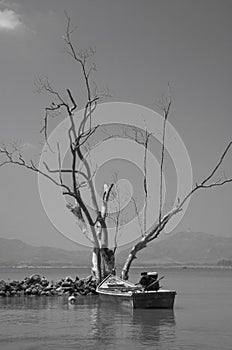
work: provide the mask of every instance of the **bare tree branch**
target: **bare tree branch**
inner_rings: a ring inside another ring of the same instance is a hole
[[[139,213],[136,201],[133,195],[131,198],[131,200],[134,206],[135,211],[138,221],[140,229],[141,237],[145,236],[144,235],[144,231],[145,232],[140,219]]]
[[[232,140],[227,146],[224,151],[215,167],[209,175],[209,176],[204,179],[201,184],[201,185],[205,185],[207,181],[208,182],[211,178],[212,180],[212,178],[222,163],[224,159],[232,145]]]
[[[223,180],[218,180],[214,182],[207,184],[208,181],[212,179],[213,176],[222,164],[223,160],[230,150],[232,145],[232,140],[226,148],[215,167],[205,179],[199,184],[196,183],[195,187],[183,198],[183,200],[178,203],[175,208],[172,209],[169,213],[165,214],[161,220],[159,218],[158,222],[151,231],[147,232],[141,240],[137,243],[134,246],[131,250],[122,270],[122,278],[128,279],[128,273],[131,265],[134,259],[136,259],[136,255],[140,250],[144,249],[147,245],[149,243],[158,237],[165,227],[166,225],[173,216],[179,213],[182,209],[187,200],[197,191],[201,189],[207,189],[224,185],[232,182],[232,178],[228,178]]]
[[[170,98],[166,104],[163,99],[162,106],[163,113],[164,119],[163,125],[162,140],[161,161],[160,166],[160,194],[159,213],[159,221],[161,222],[162,215],[163,197],[163,169],[164,163],[165,147],[166,125],[169,114],[170,109],[171,105],[172,102]]]
[[[150,132],[149,134],[147,130],[145,131],[144,150],[144,165],[143,163],[144,171],[144,179],[143,183],[144,191],[144,210],[143,227],[143,232],[145,233],[147,229],[147,213],[148,197],[147,178],[147,154],[149,138],[152,134]]]
[[[30,164],[26,163],[26,162],[23,158],[22,153],[21,155],[20,150],[15,149],[11,151],[4,146],[5,147],[0,148],[0,154],[4,155],[6,158],[6,160],[1,162],[0,165],[1,166],[8,164],[12,164],[20,166],[28,169],[35,172],[39,173],[48,179],[56,185],[66,190],[69,195],[71,195],[74,193],[70,190],[69,186],[62,184],[58,182],[53,178],[46,173],[41,170],[36,166],[32,160],[31,159]]]
[[[58,172],[65,173],[72,173],[72,170],[70,169],[50,169],[47,163],[45,162],[43,162],[44,165],[47,171],[51,173],[60,173]],[[82,176],[87,180],[88,179],[86,174],[84,172],[77,170],[75,170],[75,173]]]
[[[76,61],[80,64],[82,71],[85,83],[85,85],[87,93],[87,99],[89,103],[91,100],[91,91],[89,79],[90,74],[93,69],[87,69],[86,67],[86,63],[87,59],[93,55],[95,51],[93,49],[87,50],[76,49],[73,44],[71,40],[71,36],[74,31],[76,28],[71,29],[71,20],[67,12],[65,12],[65,16],[67,20],[66,33],[64,40],[67,46],[67,51],[70,56]]]
[[[67,207],[73,214],[76,217],[78,225],[82,232],[85,237],[93,244],[94,244],[94,240],[90,238],[88,230],[88,228],[82,214],[80,207],[77,202],[75,205],[73,205],[69,203],[68,202]]]

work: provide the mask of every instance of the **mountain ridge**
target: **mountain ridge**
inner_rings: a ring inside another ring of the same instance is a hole
[[[46,246],[42,246],[38,247],[30,245],[18,239],[9,239],[0,237],[0,266],[7,265],[29,265],[33,266],[44,265],[65,265],[63,264],[72,265],[77,265],[81,262],[82,264],[89,265],[91,260],[91,249],[89,249],[89,254],[86,253],[88,252],[86,249],[73,251],[67,250],[61,248],[57,248]]]
[[[232,260],[232,237],[221,237],[202,232],[195,232],[187,233],[182,231],[171,235],[160,240],[158,239],[151,243],[144,249],[137,254],[138,259],[133,262],[133,266],[152,264],[215,264],[222,259]],[[73,251],[58,248],[42,246],[36,247],[28,244],[18,239],[9,239],[0,237],[0,266],[20,266],[18,265],[35,266],[90,266],[91,262],[91,248]],[[130,251],[130,247],[117,253],[117,264],[123,264]]]
[[[157,239],[152,242],[144,249],[137,254],[138,260],[142,261],[147,264],[151,263],[162,264],[166,263],[181,264],[215,264],[220,260],[225,259],[232,260],[232,237],[220,237],[212,234],[201,232],[195,232],[187,233],[182,231],[171,235],[166,238],[161,240]],[[120,255],[123,256],[124,252]]]

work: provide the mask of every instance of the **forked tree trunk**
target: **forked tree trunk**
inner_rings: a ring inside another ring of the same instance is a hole
[[[94,248],[93,253],[92,262],[93,264],[92,271],[95,276],[98,281],[97,274],[101,277],[101,279],[106,277],[110,274],[115,274],[115,259],[114,252],[108,248],[108,232],[105,220],[107,215],[107,206],[111,189],[112,189],[113,185],[107,186],[105,183],[104,187],[104,191],[101,211],[98,215],[98,219],[95,228],[96,235],[99,245],[99,249]]]
[[[151,231],[143,236],[141,240],[133,246],[124,265],[122,269],[121,276],[122,279],[127,280],[129,277],[129,270],[134,259],[136,259],[136,255],[140,250],[144,249],[147,245],[149,243],[158,237],[160,233],[161,233],[168,222],[173,216],[180,212],[186,198],[180,205],[170,212],[163,217],[161,221],[159,221]]]
[[[101,264],[101,251],[99,247],[95,247],[93,248],[92,259],[92,272],[94,276],[96,279],[97,284],[99,284],[100,283],[102,279]]]
[[[112,250],[108,248],[99,248],[95,247],[93,248],[92,259],[92,272],[97,281],[97,283],[100,283],[102,279],[106,277],[110,274],[115,274],[115,256],[113,250]]]
[[[115,255],[113,251],[113,250],[106,248],[101,248],[101,266],[102,278],[104,278],[108,276],[110,274],[115,274]]]

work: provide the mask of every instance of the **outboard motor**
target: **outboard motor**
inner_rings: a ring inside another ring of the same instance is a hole
[[[147,291],[154,290],[156,291],[159,290],[160,287],[158,279],[158,273],[156,272],[152,272],[146,273],[148,272],[142,272],[141,274],[141,278],[139,282],[143,289]]]

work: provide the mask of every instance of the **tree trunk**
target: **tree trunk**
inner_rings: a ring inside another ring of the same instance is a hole
[[[102,205],[101,212],[98,213],[98,219],[95,226],[95,231],[96,235],[99,245],[100,249],[96,252],[96,248],[93,252],[93,271],[96,276],[96,271],[98,271],[98,275],[102,278],[101,279],[106,277],[110,274],[115,274],[115,259],[114,252],[108,248],[108,233],[107,226],[105,221],[107,214],[107,205],[109,197],[110,192],[113,186],[113,183],[109,186],[105,184],[104,187],[103,200]]]
[[[106,248],[102,247],[101,250],[101,266],[102,278],[104,278],[108,276],[110,274],[115,274],[115,256],[113,250]]]
[[[95,247],[93,248],[92,259],[92,272],[94,276],[96,279],[97,284],[99,284],[100,283],[102,279],[101,266],[101,251],[99,247]]]
[[[121,274],[121,278],[125,280],[128,280],[129,276],[129,270],[132,263],[135,258],[136,260],[136,253],[146,247],[146,242],[144,237],[140,242],[139,242],[132,248],[124,265]]]
[[[121,274],[121,278],[125,280],[129,279],[129,270],[132,263],[135,258],[136,260],[136,255],[140,250],[144,249],[147,245],[149,243],[158,237],[168,222],[172,217],[173,216],[180,212],[184,201],[182,201],[182,202],[179,206],[175,208],[163,217],[161,221],[158,222],[152,230],[148,233],[137,243],[133,246],[123,267]]]

